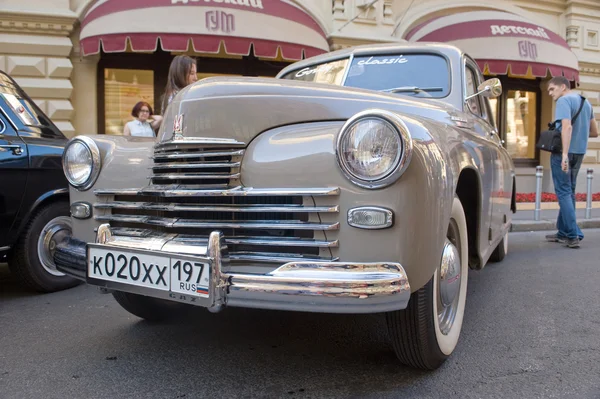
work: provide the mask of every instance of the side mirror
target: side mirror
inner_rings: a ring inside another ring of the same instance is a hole
[[[477,88],[478,92],[469,96],[465,98],[465,101],[475,97],[479,95],[483,95],[485,97],[492,98],[496,98],[502,94],[502,84],[498,78],[492,78],[487,80],[480,84]]]

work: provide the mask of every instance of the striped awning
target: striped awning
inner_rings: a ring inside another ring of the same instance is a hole
[[[434,18],[417,26],[407,33],[406,39],[413,42],[445,42],[457,46],[476,60],[484,73],[528,77],[546,77],[548,73],[553,76],[564,76],[571,80],[578,80],[578,60],[565,40],[555,33],[520,16],[508,12],[498,11],[470,11]]]
[[[314,18],[304,10],[284,0],[99,0],[86,13],[81,24],[80,43],[84,55],[99,53],[101,49],[108,53],[131,51],[138,52],[156,51],[159,45],[165,51],[187,51],[190,44],[195,52],[218,53],[222,44],[227,55],[249,55],[252,48],[257,57],[276,58],[280,49],[283,59],[298,60],[329,51],[326,35]]]

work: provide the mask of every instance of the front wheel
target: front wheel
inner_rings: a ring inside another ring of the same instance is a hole
[[[407,309],[387,313],[386,318],[390,337],[397,356],[402,363],[417,368],[432,370],[438,368],[453,352],[458,342],[462,326],[466,299],[468,274],[468,241],[466,221],[463,209],[459,199],[455,198],[453,203],[451,216],[440,262],[431,279],[427,284],[412,294]]]
[[[54,202],[43,207],[36,212],[30,220],[24,231],[19,238],[8,260],[10,271],[14,273],[23,284],[38,292],[53,292],[66,289],[78,285],[79,281],[62,273],[56,269],[53,259],[53,254],[56,244],[71,234],[72,229],[68,202]]]

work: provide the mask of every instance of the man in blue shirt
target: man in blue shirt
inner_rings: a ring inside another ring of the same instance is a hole
[[[551,153],[551,168],[553,181],[560,208],[557,220],[557,233],[545,237],[548,241],[565,243],[569,248],[579,248],[579,241],[584,237],[576,221],[575,191],[577,176],[587,149],[588,137],[598,137],[598,127],[595,120],[591,104],[578,94],[571,92],[570,83],[565,77],[555,77],[550,80],[548,87],[548,93],[556,102],[555,121],[557,121],[557,128],[561,133],[563,153]],[[576,120],[572,123],[573,118],[577,115]],[[577,114],[581,106],[581,111]]]

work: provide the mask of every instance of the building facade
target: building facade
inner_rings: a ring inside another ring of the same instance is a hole
[[[550,190],[549,156],[534,149],[539,133],[551,121],[554,105],[546,92],[547,82],[552,76],[563,75],[570,79],[575,90],[588,98],[594,107],[596,118],[600,121],[600,0],[465,0],[454,2],[441,0],[60,0],[0,0],[0,68],[15,78],[67,136],[78,134],[121,134],[133,106],[138,100],[146,100],[158,111],[170,61],[178,53],[197,57],[198,78],[219,75],[248,76],[273,76],[290,62],[324,52],[360,44],[399,41],[439,41],[455,44],[473,56],[486,76],[501,78],[505,93],[493,102],[498,131],[517,166],[518,192],[532,192],[535,186],[535,165],[545,166],[544,191]],[[600,141],[592,139],[582,167],[600,169]],[[594,184],[600,188],[600,177]]]

